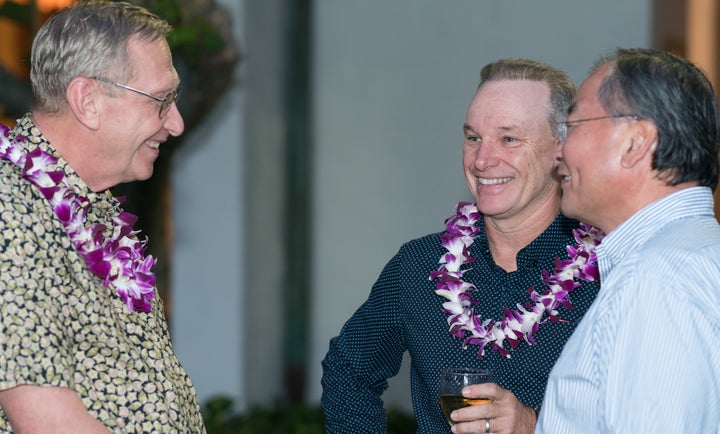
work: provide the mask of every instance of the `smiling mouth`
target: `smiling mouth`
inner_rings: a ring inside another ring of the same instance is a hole
[[[160,143],[159,141],[146,141],[146,144],[150,147],[154,149],[159,149]]]
[[[484,185],[495,185],[505,183],[510,181],[514,179],[513,177],[497,178],[482,178],[478,177],[477,180],[479,184]]]

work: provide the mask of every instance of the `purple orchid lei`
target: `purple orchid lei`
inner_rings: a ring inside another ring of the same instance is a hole
[[[461,202],[456,205],[456,214],[445,221],[447,230],[442,236],[442,246],[449,251],[441,256],[439,268],[430,274],[430,280],[438,279],[435,293],[449,301],[442,303],[442,312],[447,314],[450,334],[459,339],[463,339],[462,349],[470,345],[479,345],[478,359],[485,355],[485,349],[488,344],[503,356],[510,357],[509,350],[516,348],[523,340],[532,346],[536,343],[533,336],[542,324],[562,321],[558,315],[558,309],[561,305],[568,309],[574,309],[568,297],[572,291],[581,285],[575,280],[592,281],[599,279],[595,250],[604,235],[601,230],[582,223],[572,232],[577,245],[566,247],[570,260],[554,259],[555,272],[551,275],[547,270],[542,270],[542,278],[546,288],[541,293],[530,287],[527,291],[532,302],[518,303],[515,310],[504,308],[501,320],[483,319],[475,315],[474,306],[480,302],[472,299],[471,292],[477,290],[473,284],[462,279],[463,275],[467,270],[461,270],[461,266],[475,262],[475,257],[469,256],[469,250],[480,230],[475,225],[482,217],[474,203]],[[511,348],[505,348],[505,339]],[[542,318],[547,312],[547,319]]]
[[[106,228],[103,224],[86,224],[88,198],[79,195],[70,187],[62,170],[51,170],[51,166],[57,163],[57,158],[38,148],[26,153],[20,142],[26,142],[26,137],[18,136],[13,140],[9,140],[9,128],[0,123],[0,159],[9,161],[22,168],[22,176],[36,186],[48,201],[61,222],[75,249],[84,259],[90,271],[101,279],[104,287],[109,290],[114,289],[130,311],[150,312],[154,296],[155,274],[151,271],[157,262],[151,255],[143,256],[147,240],[139,241],[137,236],[139,232],[131,229],[138,217],[122,210],[113,217],[112,237],[106,239],[103,233]]]

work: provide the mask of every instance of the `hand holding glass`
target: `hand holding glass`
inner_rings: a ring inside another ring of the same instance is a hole
[[[440,397],[440,403],[444,416],[450,425],[454,424],[450,417],[450,415],[454,410],[472,405],[488,404],[493,402],[491,398],[469,398],[462,396],[461,392],[464,387],[473,384],[477,384],[493,382],[492,375],[489,370],[468,368],[453,368],[444,370],[441,375],[439,387]]]

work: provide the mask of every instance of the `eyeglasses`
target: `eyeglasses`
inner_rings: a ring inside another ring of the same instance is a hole
[[[598,117],[581,119],[571,121],[561,122],[557,123],[557,130],[558,138],[561,143],[565,141],[567,137],[568,127],[572,126],[575,124],[591,121],[607,119],[624,118],[629,117],[635,120],[639,120],[641,118],[637,115],[633,114],[620,114],[616,115],[610,115]]]
[[[159,110],[159,116],[162,120],[166,117],[172,104],[176,102],[178,98],[180,90],[180,87],[177,88],[171,91],[162,97],[157,96],[121,83],[116,82],[100,76],[95,76],[91,79],[101,82],[113,85],[139,94],[150,98],[161,103]]]

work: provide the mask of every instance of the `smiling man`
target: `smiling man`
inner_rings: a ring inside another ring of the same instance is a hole
[[[597,293],[598,282],[565,282],[574,289],[566,305],[547,308],[542,299],[548,296],[543,270],[553,271],[556,257],[567,259],[567,246],[576,243],[573,232],[580,224],[559,214],[560,190],[556,170],[557,124],[563,120],[576,89],[566,74],[548,65],[529,59],[502,59],[482,67],[479,81],[462,126],[462,161],[466,182],[475,202],[461,204],[447,222],[447,230],[407,242],[384,268],[369,296],[331,342],[324,364],[322,401],[328,433],[384,433],[387,429],[381,396],[387,386],[387,379],[397,374],[406,351],[410,357],[413,406],[420,433],[532,433],[549,373],[565,342]],[[461,408],[451,413],[449,424],[440,406],[439,381],[442,370],[453,367],[478,367],[492,370],[495,382],[465,388],[466,397],[491,398],[494,403]]]
[[[694,64],[668,52],[646,49],[620,49],[599,60],[579,90],[567,120],[559,126],[564,140],[561,148],[562,212],[599,227],[608,234],[597,249],[602,285],[601,291],[566,346],[550,377],[538,425],[538,433],[702,433],[720,431],[720,344],[720,231],[713,212],[713,190],[717,187],[719,136],[717,97],[710,82]]]
[[[0,125],[0,385],[0,432],[37,433],[203,433],[204,429],[196,394],[190,379],[173,352],[162,304],[155,287],[154,258],[144,254],[145,244],[132,227],[135,217],[123,211],[109,189],[119,183],[149,179],[163,143],[171,136],[180,136],[185,126],[175,103],[180,83],[166,39],[171,26],[143,8],[122,2],[84,1],[56,13],[39,29],[32,46],[31,75],[34,98],[33,112],[21,118],[12,130]]]

